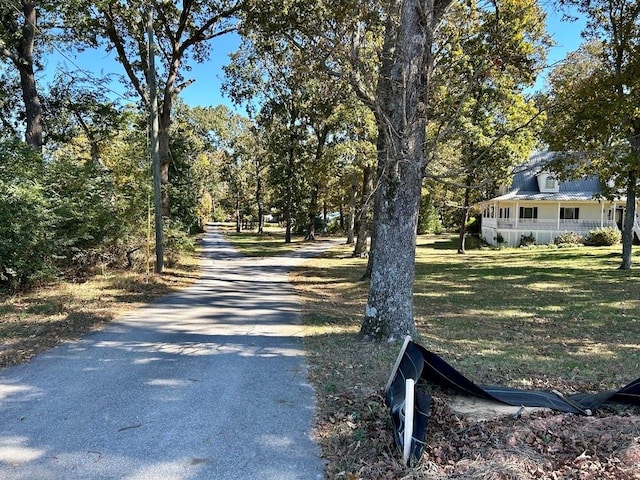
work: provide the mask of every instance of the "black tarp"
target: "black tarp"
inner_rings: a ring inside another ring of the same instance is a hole
[[[618,390],[598,393],[580,393],[566,395],[556,391],[525,390],[492,385],[477,385],[460,373],[439,356],[408,339],[405,344],[392,373],[385,392],[387,405],[390,409],[394,431],[394,438],[399,448],[403,450],[405,391],[406,379],[412,379],[417,382],[421,380],[433,385],[437,385],[460,393],[514,406],[535,407],[544,407],[563,412],[590,415],[605,402],[613,402],[640,405],[640,378]],[[412,444],[410,450],[411,454],[406,463],[420,459],[423,450],[431,400],[429,396],[416,390],[414,401]]]

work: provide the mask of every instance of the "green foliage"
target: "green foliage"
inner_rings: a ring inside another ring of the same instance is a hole
[[[431,195],[422,195],[420,206],[417,231],[419,235],[430,233],[441,233],[443,229],[438,213],[433,203]]]
[[[14,287],[30,284],[51,274],[50,261],[51,249],[50,240],[50,217],[51,209],[42,184],[42,160],[37,154],[23,143],[16,141],[2,141],[0,145],[0,220],[0,285],[8,285]]]
[[[582,34],[586,41],[577,51],[571,53],[554,69],[549,77],[550,90],[546,100],[550,118],[544,139],[554,151],[567,152],[561,169],[565,175],[576,177],[586,173],[598,175],[604,194],[607,198],[626,197],[628,218],[633,218],[635,207],[633,200],[638,194],[638,179],[640,175],[640,111],[638,107],[640,100],[640,27],[640,9],[636,0],[562,0],[561,4],[575,7],[585,18],[586,26]],[[624,227],[621,269],[630,269],[632,263],[633,223],[628,221]]]
[[[579,245],[584,244],[584,240],[583,236],[575,232],[564,232],[557,236],[554,240],[554,244],[561,246],[570,245]]]
[[[526,161],[537,140],[537,135],[545,116],[523,92],[524,88],[532,84],[538,67],[544,64],[549,39],[544,29],[544,14],[537,3],[523,0],[500,0],[495,2],[455,2],[449,10],[441,27],[441,33],[436,38],[440,55],[430,89],[429,107],[430,113],[427,129],[428,149],[432,159],[426,171],[427,178],[457,186],[448,195],[454,195],[453,202],[465,208],[493,195],[496,186],[507,182],[514,166]]]
[[[101,168],[92,163],[85,163],[69,157],[62,157],[53,160],[47,166],[47,190],[51,195],[52,217],[56,246],[59,256],[65,257],[67,262],[83,264],[95,263],[90,259],[90,252],[98,248],[105,243],[112,242],[118,238],[122,224],[109,200],[112,190],[108,174]]]
[[[621,239],[621,233],[618,229],[610,227],[605,227],[603,228],[598,228],[590,231],[584,243],[590,246],[612,246],[620,243]]]
[[[186,226],[178,220],[167,219],[163,222],[164,244],[164,250],[166,257],[166,264],[170,267],[178,263],[181,253],[186,252],[193,252],[195,249],[195,245],[192,238],[188,235]]]

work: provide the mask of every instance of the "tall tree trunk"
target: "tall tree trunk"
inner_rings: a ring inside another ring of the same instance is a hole
[[[367,253],[367,241],[369,234],[369,216],[371,201],[373,166],[366,164],[363,169],[362,193],[358,210],[358,217],[356,223],[357,228],[356,235],[356,241],[353,254],[354,257],[361,257]],[[367,268],[363,279],[370,279],[370,268]]]
[[[356,172],[354,171],[351,176],[351,187],[349,201],[349,208],[347,232],[347,237],[346,244],[353,244],[355,241],[355,231],[356,205],[358,185],[358,177]]]
[[[239,194],[236,194],[235,210],[236,224],[236,233],[240,233],[242,225],[241,226],[240,207],[240,198]]]
[[[35,77],[33,57],[37,16],[34,1],[30,0],[23,0],[21,5],[24,22],[21,29],[21,36],[18,43],[18,50],[17,55],[10,56],[19,73],[22,95],[25,108],[25,120],[26,124],[25,137],[26,143],[38,152],[42,151],[43,139],[42,108],[41,101],[38,94]]]
[[[259,172],[257,172],[256,181],[256,200],[258,212],[258,234],[264,234],[264,210],[263,201],[262,182],[260,177]]]
[[[413,287],[415,267],[415,244],[422,176],[426,156],[424,151],[428,78],[433,68],[432,46],[435,30],[451,0],[396,0],[390,2],[378,84],[376,117],[379,138],[378,163],[378,182],[376,187],[372,239],[372,253],[371,278],[367,304],[361,330],[362,335],[378,339],[395,339],[407,335],[415,336],[417,332],[413,316]]]
[[[323,219],[322,232],[325,236],[328,232],[328,210],[327,203],[323,201]]]
[[[637,185],[638,179],[636,169],[631,168],[628,172],[626,195],[627,196],[626,203],[624,224],[623,233],[623,241],[622,262],[619,268],[623,270],[629,270],[632,266],[632,249],[634,237],[635,210]]]
[[[472,178],[469,176],[467,176],[466,181],[466,186],[465,190],[461,223],[459,231],[459,235],[458,254],[466,254],[465,249],[466,227],[469,218],[470,200],[470,189],[472,185]]]
[[[305,236],[303,241],[316,241],[315,229],[315,225],[318,212],[318,205],[319,185],[315,184],[312,190],[311,194],[311,198],[308,216],[308,222]]]
[[[286,215],[286,222],[285,239],[285,243],[291,243],[292,238],[291,234],[292,224],[292,218],[291,214],[287,212]]]

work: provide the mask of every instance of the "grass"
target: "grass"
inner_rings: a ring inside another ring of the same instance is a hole
[[[127,311],[143,305],[160,296],[185,287],[198,279],[199,259],[197,254],[182,256],[178,265],[168,269],[161,275],[152,274],[148,279],[145,274],[122,270],[113,270],[87,278],[80,282],[60,282],[47,285],[25,292],[14,293],[0,292],[0,368],[28,361],[32,357],[55,346],[64,340],[74,339],[100,326]]]
[[[304,245],[303,240],[303,236],[292,236],[291,243],[284,243],[284,230],[276,226],[267,225],[263,234],[258,234],[254,232],[244,231],[237,233],[233,225],[226,224],[218,227],[223,233],[226,239],[232,243],[244,256],[251,257],[266,257],[281,254],[298,249]]]
[[[602,386],[612,387],[638,374],[640,368],[640,305],[640,276],[637,270],[623,271],[617,269],[619,248],[512,249],[471,251],[459,256],[449,239],[441,237],[420,237],[417,249],[414,312],[422,343],[445,356],[457,367],[483,382],[497,380],[518,386],[539,382],[563,384],[568,380],[598,388]],[[365,260],[349,258],[350,247],[340,247],[321,259],[316,259],[296,274],[295,281],[305,297],[309,336],[356,333],[363,314],[368,285],[358,280],[365,266]]]

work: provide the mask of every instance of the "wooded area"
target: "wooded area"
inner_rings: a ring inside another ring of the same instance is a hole
[[[343,232],[354,245],[354,256],[368,254],[370,287],[361,333],[381,340],[414,333],[413,292],[416,233],[456,228],[460,233],[459,253],[464,253],[467,228],[473,228],[475,203],[492,195],[536,147],[568,152],[556,169],[565,177],[596,173],[610,188],[607,194],[627,196],[627,223],[633,219],[640,172],[639,113],[639,6],[634,1],[561,1],[557,15],[570,6],[588,20],[584,46],[551,72],[549,92],[533,94],[531,88],[546,66],[546,53],[552,42],[544,27],[545,12],[537,2],[506,0],[457,2],[452,0],[312,1],[231,0],[166,2],[75,0],[64,3],[25,0],[0,4],[0,115],[4,126],[0,140],[0,284],[19,289],[50,279],[77,277],[100,266],[144,268],[153,204],[149,137],[150,67],[145,27],[150,7],[158,54],[159,142],[165,256],[191,246],[190,236],[211,220],[235,220],[238,231],[253,225],[260,233],[267,218],[286,227],[285,242],[297,233],[312,241],[318,232]],[[179,94],[193,82],[188,68],[216,53],[216,38],[235,30],[243,42],[225,70],[225,91],[238,107],[237,112],[223,106],[189,107]],[[80,71],[51,71],[45,60],[51,50],[71,53],[96,47],[114,53],[122,67],[121,79],[129,94],[119,95],[110,90],[111,79]],[[622,268],[631,268],[632,224],[625,224]]]

